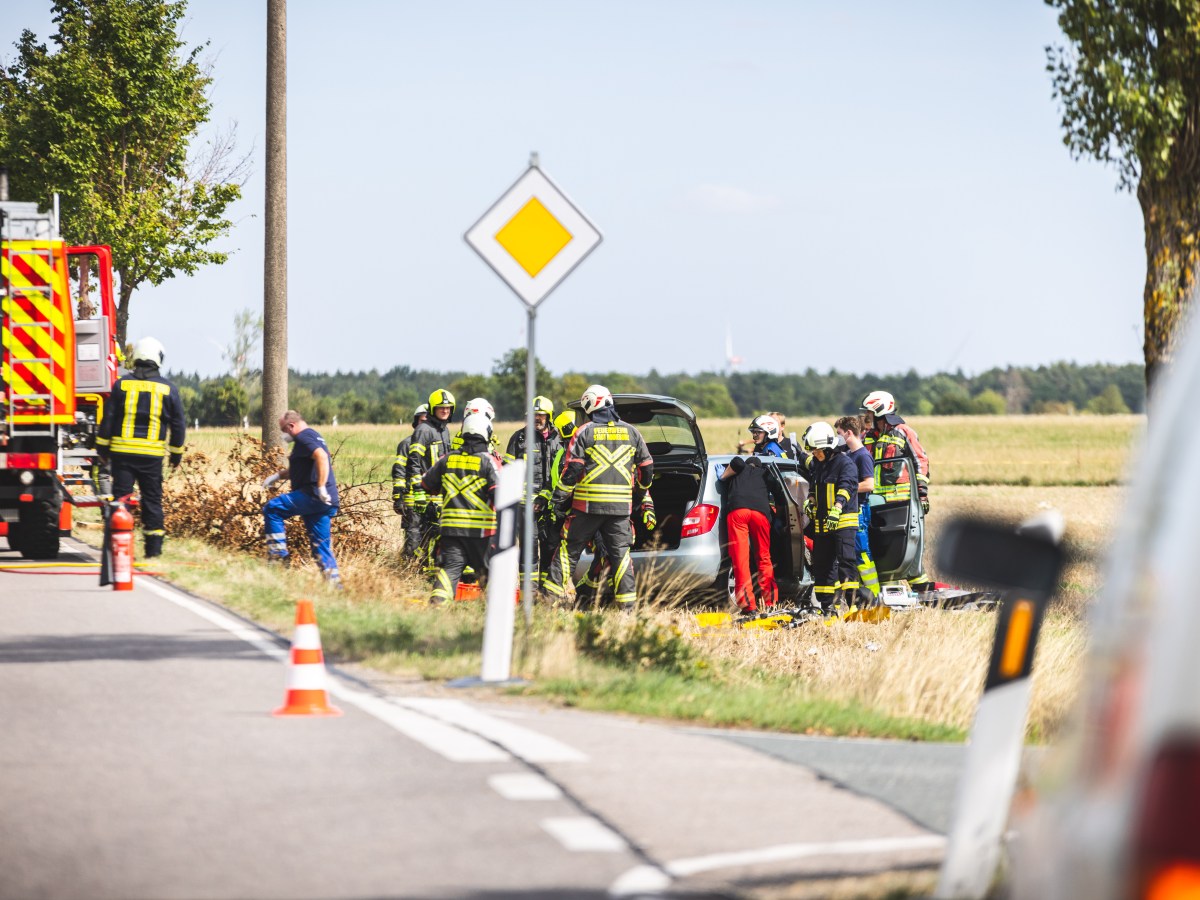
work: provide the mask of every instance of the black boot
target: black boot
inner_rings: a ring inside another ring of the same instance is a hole
[[[164,535],[146,535],[144,539],[144,554],[146,558],[158,557],[162,555]]]

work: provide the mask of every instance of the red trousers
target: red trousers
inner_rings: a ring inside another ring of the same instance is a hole
[[[727,522],[729,551],[735,579],[735,595],[738,606],[747,611],[757,611],[752,577],[750,569],[751,541],[757,546],[758,558],[759,586],[763,593],[763,606],[773,606],[779,596],[770,555],[770,524],[768,518],[759,511],[747,509],[738,509],[728,513]]]

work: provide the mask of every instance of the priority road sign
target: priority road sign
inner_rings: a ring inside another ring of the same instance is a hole
[[[527,307],[536,307],[603,240],[600,232],[533,161],[516,183],[465,233],[465,240],[518,296]]]

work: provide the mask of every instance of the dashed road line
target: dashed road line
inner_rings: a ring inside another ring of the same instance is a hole
[[[568,850],[576,852],[622,852],[630,849],[627,843],[619,834],[602,824],[594,818],[586,816],[549,818],[540,821],[541,827],[557,840]]]
[[[505,773],[491,776],[488,780],[489,785],[499,794],[506,799],[524,801],[558,800],[564,796],[562,790],[550,780],[533,773]]]
[[[472,732],[495,742],[517,757],[530,763],[584,762],[589,758],[581,752],[553,738],[486,714],[461,701],[427,698],[397,699],[401,705]]]

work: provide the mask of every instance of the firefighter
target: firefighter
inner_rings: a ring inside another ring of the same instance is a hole
[[[751,450],[752,455],[786,458],[785,454],[779,443],[781,431],[778,421],[772,415],[762,415],[754,417],[748,429],[755,444]]]
[[[911,497],[910,475],[902,467],[886,464],[887,459],[908,457],[915,475],[922,516],[926,515],[930,509],[929,498],[930,465],[928,457],[915,431],[896,412],[895,400],[889,392],[875,390],[866,396],[861,405],[864,423],[863,444],[872,453],[877,473],[874,493],[880,495],[885,503],[908,502]],[[923,560],[917,560],[917,576],[908,578],[910,586],[919,591],[930,589],[932,585],[923,568]]]
[[[553,424],[559,439],[559,447],[555,454],[551,467],[551,498],[560,485],[562,470],[568,445],[576,430],[575,413],[571,410],[565,410],[555,418]],[[551,505],[548,502],[538,519],[539,535],[539,542],[547,544],[550,548],[546,564],[546,578],[549,573],[549,561],[556,554],[562,535],[562,521],[557,518]]]
[[[413,513],[405,533],[405,555],[416,560],[424,540],[434,529],[437,519],[437,508],[429,509],[429,502],[440,503],[440,497],[430,497],[421,486],[422,477],[450,447],[450,423],[455,407],[455,398],[448,390],[438,389],[431,393],[427,401],[428,417],[414,429],[409,448],[406,467],[408,490],[406,501],[412,508]]]
[[[858,481],[856,468],[837,441],[834,429],[827,422],[815,422],[805,431],[804,442],[812,449],[811,488],[806,513],[815,526],[812,568],[815,603],[826,613],[846,592],[855,593],[858,586],[857,578],[848,574],[855,572],[854,553],[858,519]]]
[[[612,569],[603,536],[598,531],[590,544],[593,557],[588,569],[576,585],[576,604],[580,606],[599,606],[606,598],[603,589],[605,579],[611,577]],[[636,522],[639,518],[648,536],[653,533],[657,525],[655,506],[651,494],[647,491],[631,518],[636,544]]]
[[[464,418],[461,447],[440,457],[421,479],[421,489],[431,496],[444,496],[439,518],[440,536],[438,560],[430,602],[438,605],[454,598],[464,569],[469,566],[480,580],[486,577],[489,541],[496,529],[494,496],[500,470],[490,451],[491,422],[483,413],[473,413]]]
[[[874,462],[870,451],[865,448],[860,437],[862,427],[861,420],[854,416],[843,416],[834,423],[835,431],[846,447],[846,452],[855,466],[858,479],[859,524],[856,534],[855,559],[860,585],[871,593],[872,598],[878,598],[880,591],[877,571],[870,551],[869,541],[870,507],[869,499],[874,487]]]
[[[397,445],[395,460],[392,468],[393,504],[394,511],[402,517],[402,529],[407,532],[412,507],[406,502],[408,493],[407,466],[407,458],[413,435],[411,434]],[[418,425],[429,417],[427,404],[422,404],[415,409],[411,422],[414,434]]]
[[[476,412],[484,414],[491,423],[495,421],[495,412],[491,403],[483,398],[474,398],[465,404],[463,410],[464,421],[466,416]],[[500,450],[498,438],[493,434],[489,442],[490,451],[498,464],[502,465],[510,460]],[[460,433],[453,436],[450,445],[451,450],[460,449],[462,441],[461,430]]]
[[[551,504],[555,518],[565,520],[558,552],[553,555],[549,573],[544,583],[544,591],[555,599],[565,597],[564,582],[571,574],[584,549],[597,533],[602,535],[606,553],[613,569],[614,599],[620,609],[632,611],[637,600],[631,556],[632,534],[630,519],[637,490],[637,503],[652,484],[653,460],[642,436],[634,427],[618,418],[611,392],[600,384],[587,387],[581,398],[582,409],[591,418],[576,430],[566,451],[559,486],[553,493]]]
[[[734,456],[719,478],[725,483],[725,497],[722,507],[726,514],[730,557],[735,581],[735,602],[743,614],[755,614],[758,609],[750,568],[751,550],[756,549],[758,560],[759,585],[765,607],[775,606],[778,598],[778,589],[770,552],[771,525],[779,513],[786,515],[786,500],[782,487],[756,456]]]
[[[167,455],[172,470],[179,466],[184,449],[186,428],[182,400],[178,390],[158,371],[165,358],[164,346],[154,337],[144,337],[135,344],[132,356],[133,372],[121,377],[113,386],[109,402],[105,406],[96,441],[98,455],[111,464],[114,497],[123,497],[132,493],[135,481],[139,488],[145,557],[156,557],[162,554],[165,533],[162,503],[163,459]]]
[[[553,403],[546,396],[536,396],[533,402],[534,433],[535,449],[532,455],[526,453],[526,430],[522,427],[512,435],[507,445],[507,460],[527,458],[532,474],[534,497],[534,513],[535,521],[539,520],[552,495],[551,482],[551,471],[555,457],[561,446],[561,441],[550,420],[554,410]],[[555,545],[544,539],[544,530],[539,528],[539,534],[533,548],[533,564],[535,568],[535,580],[539,585],[544,581]],[[520,500],[524,505],[525,493],[523,489]],[[521,560],[523,572],[524,554],[522,550]],[[523,509],[520,521],[525,522]]]
[[[337,563],[332,551],[331,521],[338,513],[339,497],[329,449],[323,437],[307,424],[299,412],[289,409],[279,420],[278,424],[284,441],[293,445],[288,461],[288,467],[272,474],[262,482],[265,490],[284,478],[291,481],[292,491],[274,497],[263,506],[264,528],[268,546],[268,562],[288,565],[290,561],[284,524],[286,519],[296,516],[302,517],[314,557],[328,581],[340,589],[341,583]]]

